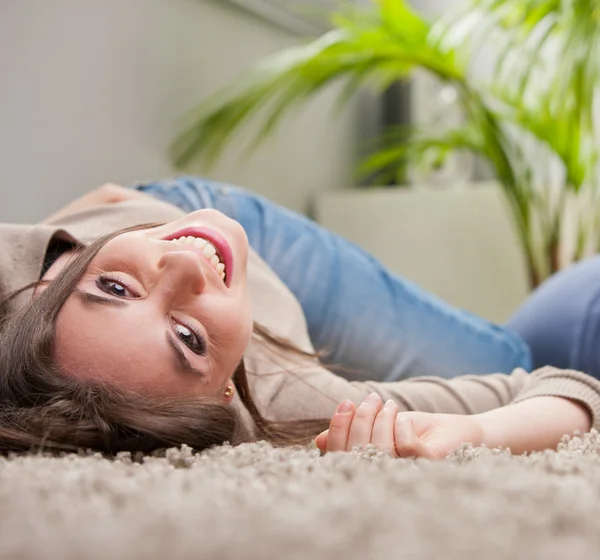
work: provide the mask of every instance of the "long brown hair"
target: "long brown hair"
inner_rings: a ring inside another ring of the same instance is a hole
[[[0,452],[37,450],[54,451],[73,451],[83,448],[113,454],[120,451],[148,452],[185,443],[197,451],[226,442],[238,443],[246,439],[238,414],[231,408],[213,398],[150,398],[98,382],[83,381],[63,375],[53,359],[55,322],[61,308],[96,254],[110,239],[124,232],[150,226],[138,226],[109,234],[80,250],[78,255],[48,286],[42,293],[0,324]],[[242,402],[254,420],[257,439],[265,439],[277,445],[306,442],[327,426],[326,420],[316,420],[274,423],[263,419],[252,398],[243,361],[234,373],[234,382]],[[270,335],[259,327],[254,332],[276,346],[294,351],[293,346]]]

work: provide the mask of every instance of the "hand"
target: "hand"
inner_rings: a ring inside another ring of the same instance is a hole
[[[398,413],[398,406],[390,400],[384,406],[381,399],[376,393],[369,396],[357,409],[350,401],[343,401],[332,418],[329,430],[322,433],[316,438],[317,447],[323,452],[342,451],[349,451],[356,446],[372,445],[387,452],[396,457],[422,457],[435,460],[441,459],[464,443],[471,443],[476,446],[483,442],[483,431],[476,416],[437,414],[417,412],[406,412]]]

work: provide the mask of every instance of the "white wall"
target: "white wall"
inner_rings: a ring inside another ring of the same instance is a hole
[[[36,221],[75,196],[108,180],[124,184],[173,174],[166,152],[181,114],[258,59],[298,40],[291,34],[220,0],[0,0],[0,221]],[[335,92],[329,92],[296,117],[277,138],[245,164],[232,156],[212,173],[212,177],[248,186],[294,209],[305,210],[311,193],[323,189],[344,187],[352,182],[351,173],[355,134],[352,110],[336,121],[330,121],[330,109]]]
[[[319,221],[329,229],[351,240],[375,256],[391,270],[409,279],[448,302],[496,322],[505,322],[528,294],[528,282],[525,263],[505,198],[495,182],[470,185],[461,185],[435,192],[429,189],[380,189],[339,191],[319,194],[315,212]]]

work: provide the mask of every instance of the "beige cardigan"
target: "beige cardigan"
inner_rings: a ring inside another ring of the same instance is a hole
[[[478,413],[537,396],[558,396],[573,399],[584,404],[592,414],[594,427],[600,428],[600,381],[581,373],[546,367],[529,374],[519,369],[508,375],[463,376],[448,380],[429,377],[412,378],[404,381],[389,383],[368,381],[370,372],[363,372],[365,381],[350,382],[318,365],[304,363],[293,357],[271,350],[258,339],[252,341],[245,355],[247,369],[254,374],[249,379],[257,406],[266,417],[273,420],[288,420],[304,418],[329,418],[337,404],[347,397],[357,404],[371,392],[378,392],[384,400],[393,399],[404,410],[469,414]],[[0,297],[38,279],[48,243],[56,235],[85,244],[102,235],[117,229],[143,223],[164,222],[180,217],[183,213],[173,206],[157,201],[130,201],[91,208],[50,223],[29,226],[0,224]],[[251,251],[248,271],[249,287],[255,320],[275,334],[288,339],[303,350],[312,350],[303,313],[295,297],[255,252]],[[240,402],[236,401],[247,428],[252,430],[252,421]],[[13,309],[22,305],[31,294],[18,297],[11,305]]]

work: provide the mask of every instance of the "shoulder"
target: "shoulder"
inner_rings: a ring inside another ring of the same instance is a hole
[[[152,198],[128,200],[109,204],[102,204],[88,207],[82,210],[46,223],[50,225],[57,226],[66,231],[74,238],[82,244],[86,244],[102,236],[117,230],[137,225],[155,223],[163,223],[182,217],[186,213],[172,205]]]
[[[48,245],[51,239],[61,231],[58,227],[42,224],[34,225],[12,224],[0,224],[0,301],[12,293],[38,280]],[[14,300],[3,310],[9,312],[20,306],[24,300],[24,296]]]

